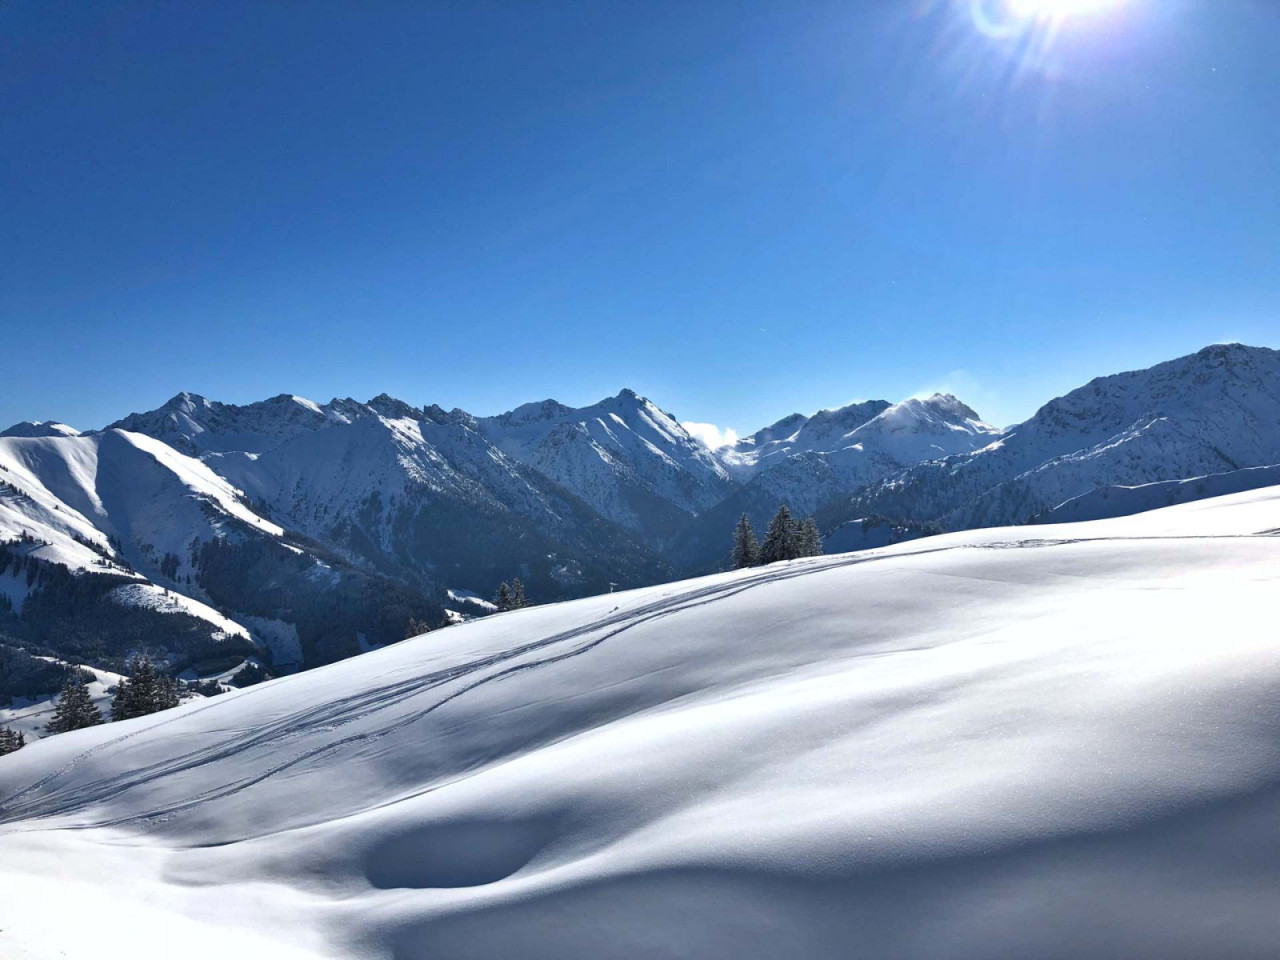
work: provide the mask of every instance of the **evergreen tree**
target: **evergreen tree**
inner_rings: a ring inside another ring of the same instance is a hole
[[[0,756],[15,752],[25,746],[25,737],[21,732],[15,731],[8,727],[0,727]]]
[[[166,674],[159,674],[157,682],[157,690],[155,704],[157,710],[164,710],[179,706],[181,701],[181,695],[178,682],[175,678]]]
[[[797,529],[786,504],[782,504],[770,523],[763,543],[760,549],[760,563],[767,564],[797,557]]]
[[[528,606],[528,602],[526,598],[523,583],[517,578],[512,581],[512,590],[511,609],[518,609]]]
[[[820,532],[813,517],[806,517],[800,522],[797,534],[798,548],[798,556],[804,557],[819,556],[823,555],[823,548]]]
[[[747,514],[743,512],[734,531],[733,544],[730,560],[733,568],[738,569],[754,566],[760,561],[760,548]]]
[[[512,593],[510,584],[505,581],[500,586],[495,601],[498,612],[503,612],[512,609]]]
[[[421,635],[429,632],[431,628],[425,619],[419,620],[411,616],[408,623],[406,634],[406,639]]]
[[[179,705],[180,698],[176,683],[172,678],[157,671],[149,657],[144,655],[134,657],[128,668],[130,676],[122,678],[112,701],[111,712],[114,721],[147,715]]]
[[[79,674],[68,679],[56,703],[53,719],[46,726],[47,733],[56,734],[103,723],[103,719],[100,712],[92,702],[87,688]]]

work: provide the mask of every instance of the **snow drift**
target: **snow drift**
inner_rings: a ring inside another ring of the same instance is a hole
[[[131,956],[210,956],[434,958],[669,957],[1265,957],[1280,940],[1280,660],[1274,618],[1280,575],[1280,487],[1091,523],[967,532],[499,615],[166,713],[44,740],[0,761],[0,956]]]

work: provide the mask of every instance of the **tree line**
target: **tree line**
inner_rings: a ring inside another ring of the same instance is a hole
[[[516,578],[509,583],[504,580],[500,585],[494,600],[498,613],[522,608],[528,606],[529,602],[526,598],[524,586],[520,579]]]
[[[793,518],[788,505],[783,503],[770,522],[763,543],[758,542],[748,516],[743,513],[734,531],[730,562],[734,569],[770,564],[775,562],[822,555],[823,551],[821,537],[815,520],[811,517]]]
[[[180,705],[181,696],[178,681],[158,670],[147,655],[134,657],[129,666],[129,676],[122,677],[112,697],[110,720],[115,721],[148,715]],[[93,702],[83,678],[78,673],[68,678],[55,701],[54,716],[44,729],[49,733],[57,734],[100,724],[105,722],[101,712]]]
[[[6,726],[0,726],[0,756],[15,752],[25,746],[25,737],[20,731],[16,731]]]

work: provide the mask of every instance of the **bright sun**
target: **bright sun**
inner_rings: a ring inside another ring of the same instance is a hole
[[[1030,18],[1061,20],[1069,17],[1096,12],[1105,8],[1119,5],[1124,0],[1006,0],[1007,5],[1014,15],[1021,18]]]

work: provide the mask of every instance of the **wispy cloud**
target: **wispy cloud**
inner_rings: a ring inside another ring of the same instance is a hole
[[[711,423],[694,422],[690,421],[681,424],[690,434],[712,449],[717,449],[734,444],[739,438],[737,432],[731,428],[722,429]]]

